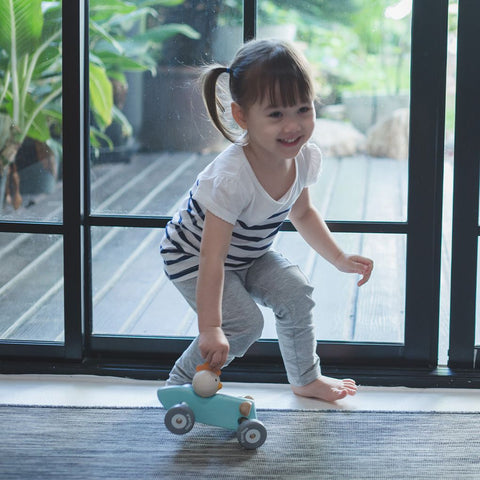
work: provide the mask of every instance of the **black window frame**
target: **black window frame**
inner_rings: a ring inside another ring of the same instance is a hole
[[[480,95],[471,94],[478,92],[478,82],[480,78],[480,61],[476,47],[478,34],[478,20],[480,16],[480,4],[474,0],[459,0],[457,48],[457,78],[455,131],[453,205],[452,242],[451,299],[449,352],[449,367],[453,369],[480,369],[479,346],[475,344],[477,275],[478,263],[478,243],[480,234],[479,219],[480,142],[479,127]]]
[[[448,22],[448,0],[413,0],[412,25],[410,135],[409,154],[408,213],[406,222],[359,222],[329,221],[331,232],[395,234],[407,235],[405,344],[350,343],[346,342],[319,342],[324,371],[333,374],[347,372],[366,384],[472,386],[472,378],[464,372],[437,368],[439,323],[440,268],[446,63]],[[90,214],[88,151],[88,36],[88,0],[63,1],[63,111],[64,153],[69,159],[64,168],[64,219],[62,223],[22,222],[0,222],[0,231],[60,234],[64,239],[65,345],[46,342],[0,342],[0,361],[4,372],[40,372],[112,374],[144,378],[164,378],[178,354],[187,346],[191,339],[170,339],[105,335],[92,335],[91,272],[91,227],[111,227],[164,228],[170,217],[156,217]],[[225,373],[225,379],[252,381],[286,381],[277,341],[260,341],[253,346],[246,357],[235,362]],[[255,37],[257,1],[244,0],[244,41]],[[286,221],[283,230],[292,232],[293,226]],[[465,5],[469,0],[459,0]]]

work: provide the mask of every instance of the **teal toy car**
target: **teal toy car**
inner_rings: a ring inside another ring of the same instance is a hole
[[[192,384],[176,386],[168,386],[158,389],[157,394],[159,401],[167,410],[164,419],[167,429],[174,434],[186,434],[192,429],[196,421],[201,423],[220,427],[237,432],[237,438],[241,446],[247,449],[255,449],[263,445],[268,435],[265,426],[257,419],[254,401],[251,397],[238,397],[217,393],[210,396],[204,396],[197,394]]]

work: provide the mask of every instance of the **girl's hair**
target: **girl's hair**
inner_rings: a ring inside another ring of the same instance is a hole
[[[305,58],[288,43],[278,40],[253,40],[243,45],[238,51],[229,68],[217,65],[211,66],[201,77],[203,96],[205,104],[211,120],[224,137],[233,142],[237,141],[235,133],[225,125],[221,118],[220,112],[224,113],[225,109],[217,92],[217,80],[222,73],[229,73],[229,89],[232,100],[245,109],[257,101],[262,102],[266,97],[274,105],[291,106],[299,101],[309,103],[314,99],[314,85],[309,65]]]

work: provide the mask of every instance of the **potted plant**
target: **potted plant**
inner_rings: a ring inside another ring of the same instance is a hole
[[[61,79],[61,2],[43,2],[39,0],[0,0],[0,16],[2,23],[0,30],[0,112],[1,116],[0,153],[0,186],[3,185],[15,208],[21,206],[20,175],[24,188],[29,175],[21,175],[19,157],[31,168],[31,153],[37,152],[44,158],[60,150],[60,143],[55,141],[54,127],[61,125],[60,97],[62,92]],[[89,64],[90,70],[90,106],[94,123],[90,131],[91,145],[96,149],[111,150],[116,146],[109,136],[108,127],[115,122],[120,128],[122,138],[118,144],[131,136],[131,125],[121,110],[121,101],[114,102],[115,92],[124,90],[127,84],[125,72],[142,72],[149,69],[155,75],[156,63],[150,55],[165,39],[178,33],[195,36],[193,29],[184,25],[161,25],[147,32],[141,29],[148,15],[156,16],[157,12],[151,8],[151,4],[168,6],[181,4],[184,0],[139,0],[135,2],[126,0],[91,0],[91,7]],[[6,194],[0,192],[0,208]],[[40,173],[45,173],[40,165]]]
[[[2,21],[0,32],[0,112],[2,116],[3,132],[3,140],[0,146],[0,175],[6,184],[7,196],[17,209],[22,203],[20,191],[18,168],[16,161],[17,154],[27,137],[32,141],[47,144],[52,138],[50,131],[51,119],[56,117],[55,111],[50,108],[61,93],[61,78],[59,64],[61,59],[60,46],[61,35],[60,18],[50,14],[48,5],[42,9],[42,0],[0,0],[0,17]]]
[[[191,38],[198,37],[197,32],[188,25],[168,23],[159,18],[155,28],[146,29],[147,18],[158,18],[158,13],[152,6],[170,8],[182,4],[184,0],[139,0],[135,1],[121,0],[90,0],[90,11],[89,43],[90,51],[90,87],[91,109],[93,116],[92,134],[90,138],[95,153],[94,158],[98,161],[123,160],[129,157],[129,152],[133,148],[132,127],[128,113],[123,111],[128,91],[132,83],[135,88],[134,95],[136,104],[140,105],[142,90],[137,77],[143,72],[148,71],[154,77],[157,72],[157,63],[155,59],[161,51],[162,44],[169,38],[176,35]]]
[[[222,2],[218,0],[188,0],[173,8],[157,7],[158,19],[167,23],[182,24],[198,32],[196,36],[173,36],[164,43],[156,58],[158,67],[156,77],[146,72],[144,87],[148,95],[144,95],[144,115],[141,136],[143,149],[151,151],[190,151],[199,152],[216,148],[218,144],[223,143],[223,138],[209,122],[202,100],[198,79],[200,66],[212,62],[212,40]],[[155,20],[150,23],[149,28],[157,28]]]

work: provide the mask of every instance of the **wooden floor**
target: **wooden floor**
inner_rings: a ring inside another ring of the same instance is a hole
[[[298,263],[311,280],[315,288],[317,337],[322,340],[403,342],[406,237],[402,235],[338,234],[337,239],[344,249],[372,257],[375,261],[375,272],[370,282],[359,290],[354,276],[339,273],[306,246],[298,234],[286,232],[279,235],[274,246],[293,262]],[[163,274],[159,246],[163,231],[154,229],[114,228],[95,227],[92,232],[93,284],[93,333],[128,335],[192,336],[196,334],[196,318],[183,299]],[[0,309],[0,339],[63,341],[63,282],[62,267],[63,241],[61,236],[0,233]],[[208,155],[182,154],[138,154],[127,164],[104,164],[93,167],[91,175],[92,211],[105,214],[172,215],[192,184],[196,175],[213,157]],[[325,159],[322,176],[312,190],[314,201],[327,220],[406,221],[407,162],[358,156],[338,159]],[[16,213],[6,209],[1,216],[5,219],[62,220],[61,183],[55,192],[46,196],[25,199],[25,206]],[[271,312],[265,310],[264,338],[276,338],[275,327]],[[444,256],[448,261],[449,250],[448,241],[444,248]],[[442,299],[442,315],[446,314],[448,307]],[[446,326],[442,327],[443,342],[446,337]],[[448,272],[442,280],[448,281]]]

